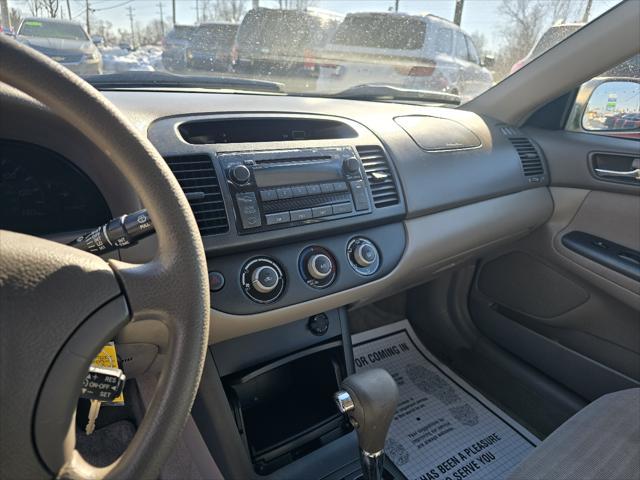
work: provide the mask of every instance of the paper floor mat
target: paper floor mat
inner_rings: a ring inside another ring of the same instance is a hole
[[[538,444],[539,440],[490,402],[431,355],[419,341],[407,320],[358,334],[353,337],[354,357],[357,371],[377,367],[386,369],[394,378],[399,386],[400,398],[396,415],[392,423],[386,445],[386,454],[409,480],[472,480],[505,478],[512,469]]]

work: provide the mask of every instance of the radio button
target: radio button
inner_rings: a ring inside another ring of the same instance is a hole
[[[347,182],[337,182],[333,184],[335,192],[343,192],[348,191],[348,187],[346,183]]]
[[[308,194],[306,186],[302,185],[303,186],[293,186],[292,189],[293,197],[303,197],[307,195]]]
[[[300,221],[310,219],[312,218],[312,210],[310,209],[303,209],[299,210],[295,210],[290,212],[290,216],[291,222]]]
[[[307,185],[307,190],[309,195],[317,195],[321,194],[321,189],[320,185],[316,184],[312,185]]]
[[[251,192],[247,193],[242,193],[236,194],[236,202],[238,206],[239,213],[243,228],[247,229],[252,228],[260,227],[262,223],[261,222],[260,213],[255,193]]]
[[[323,217],[332,215],[333,213],[332,207],[333,206],[330,205],[326,206],[316,207],[312,208],[312,212],[313,218]]]
[[[278,199],[289,199],[293,197],[292,189],[289,187],[283,187],[277,189],[277,195]]]
[[[230,177],[235,183],[242,184],[246,183],[250,180],[251,176],[251,171],[244,165],[240,164],[232,167],[230,171]]]
[[[359,180],[350,182],[352,192],[355,205],[355,209],[358,211],[365,210],[369,210],[369,200],[364,181],[362,180]]]
[[[277,224],[286,223],[290,221],[290,216],[289,212],[282,212],[278,213],[269,214],[265,215],[267,225],[273,225]]]
[[[260,196],[262,201],[273,201],[278,199],[277,191],[272,189],[270,190],[261,190],[260,192]]]
[[[334,185],[330,183],[328,184],[321,184],[320,186],[322,194],[323,193],[333,193],[334,191]]]
[[[333,214],[335,215],[340,214],[351,213],[353,209],[351,203],[343,203],[341,204],[334,205],[332,206]]]

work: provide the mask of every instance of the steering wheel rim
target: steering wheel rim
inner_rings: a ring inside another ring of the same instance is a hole
[[[210,310],[206,259],[199,231],[187,199],[169,168],[156,150],[103,95],[73,73],[47,57],[6,37],[0,36],[0,57],[2,61],[0,80],[39,101],[64,120],[74,126],[99,148],[132,186],[153,219],[158,241],[157,255],[148,263],[139,266],[111,260],[108,265],[126,299],[132,321],[151,318],[163,321],[170,331],[170,347],[155,395],[133,440],[122,456],[109,467],[99,468],[86,464],[76,450],[60,447],[64,454],[64,463],[58,468],[41,459],[52,473],[68,478],[141,478],[156,477],[185,424],[197,391],[207,349]],[[90,259],[84,254],[63,245],[47,246],[48,241],[5,232],[0,247],[3,258],[48,262],[38,252],[48,248],[57,261],[67,267],[92,264],[86,271],[99,270],[104,278],[103,261],[97,257]],[[0,291],[4,290],[3,301],[11,297],[11,287],[0,274]],[[74,442],[76,432],[71,428],[65,443]],[[16,253],[22,243],[32,245],[31,249]],[[92,345],[91,350],[95,355],[102,345]],[[78,391],[71,391],[66,394],[74,396],[77,402]]]

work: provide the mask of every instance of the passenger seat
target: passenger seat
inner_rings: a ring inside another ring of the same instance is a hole
[[[640,387],[605,395],[587,406],[562,425],[537,447],[510,475],[510,480],[533,479],[547,480],[608,479],[640,479]]]

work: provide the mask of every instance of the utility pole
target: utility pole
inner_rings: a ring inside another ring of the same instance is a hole
[[[454,19],[454,23],[459,26],[461,25],[462,13],[463,12],[464,0],[456,0],[455,7]]]
[[[72,16],[70,4],[70,0],[66,0],[67,9],[68,15],[69,20],[72,20]]]
[[[134,17],[133,10],[132,6],[128,6],[128,15],[130,20],[131,38],[131,47],[135,47],[134,23]]]
[[[399,10],[399,0],[395,0],[395,12],[397,13]]]
[[[86,26],[88,34],[91,35],[90,20],[90,7],[89,0],[85,0],[86,14]]]
[[[0,7],[1,25],[9,30],[12,28],[9,9],[7,0],[0,0]]]
[[[172,0],[172,21],[174,28],[176,24],[176,0]]]
[[[164,25],[163,6],[162,2],[160,1],[158,4],[159,8],[160,20],[160,25],[162,38],[164,38],[165,34]]]
[[[593,0],[587,0],[586,6],[582,20],[584,23],[588,22]]]
[[[198,0],[196,0],[196,23],[200,23],[200,17],[199,4]]]

